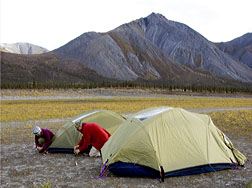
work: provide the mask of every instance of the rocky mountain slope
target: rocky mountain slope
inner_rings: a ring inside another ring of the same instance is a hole
[[[0,46],[0,51],[12,53],[19,54],[40,54],[48,52],[48,50],[44,48],[33,44],[27,43],[12,43],[14,44],[1,43]]]
[[[248,33],[231,41],[227,42],[216,43],[217,46],[224,52],[228,54],[234,58],[235,59],[243,63],[249,67],[252,68],[252,33]]]
[[[175,63],[154,45],[140,36],[135,34],[131,35],[131,32],[125,33],[110,32],[102,34],[93,32],[91,33],[86,33],[75,39],[64,46],[52,52],[62,58],[67,58],[74,59],[81,62],[94,70],[99,74],[105,77],[122,80],[136,80],[138,79],[155,80],[163,79],[168,80],[175,79],[179,80],[179,77],[186,75],[193,77],[193,70]]]
[[[139,19],[122,25],[115,29],[105,33],[88,32],[83,34],[57,49],[43,54],[35,55],[21,55],[1,52],[1,78],[2,83],[19,82],[30,82],[77,83],[85,84],[88,83],[122,83],[122,81],[131,81],[131,83],[148,83],[160,85],[204,86],[231,87],[238,87],[243,84],[245,88],[252,82],[252,69],[240,62],[221,50],[214,44],[192,29],[185,25],[180,23],[171,21],[159,14],[153,13],[147,17]]]
[[[193,68],[194,69],[207,70],[213,73],[215,76],[224,78],[237,80],[245,82],[252,82],[252,77],[251,70],[248,70],[247,67],[236,61],[235,61],[229,56],[218,49],[216,45],[206,39],[201,35],[187,26],[183,24],[176,22],[168,20],[163,16],[159,14],[152,14],[147,17],[137,20],[118,28],[117,30],[121,30],[131,28],[140,33],[160,49],[167,55],[174,58],[178,62]]]
[[[32,82],[41,83],[49,83],[60,84],[64,83],[68,84],[71,83],[75,84],[82,83],[80,84],[101,83],[104,81],[109,81],[109,80],[99,75],[94,71],[90,69],[85,65],[75,61],[71,60],[61,59],[57,57],[48,55],[24,55],[1,52],[1,83],[34,83]]]
[[[173,71],[179,69],[182,76],[185,75],[183,66],[178,65],[185,65],[195,71],[206,71],[210,72],[217,77],[245,82],[252,82],[252,70],[248,69],[245,65],[233,59],[228,55],[220,50],[215,44],[207,40],[201,35],[187,26],[183,24],[167,20],[166,18],[159,14],[153,13],[147,17],[139,19],[123,25],[113,30],[106,33],[95,33],[97,32],[85,33],[72,41],[52,52],[64,58],[69,58],[77,60],[85,64],[104,77],[114,78],[122,80],[134,80],[138,78],[158,79],[166,77],[177,71]]]

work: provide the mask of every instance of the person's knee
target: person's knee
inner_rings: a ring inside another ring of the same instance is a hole
[[[92,157],[100,157],[101,156],[100,151],[93,147],[92,147],[89,153],[89,156]]]
[[[38,141],[39,145],[42,146],[45,144],[45,139],[43,138],[39,138]]]

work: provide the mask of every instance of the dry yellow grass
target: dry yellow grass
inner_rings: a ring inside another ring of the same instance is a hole
[[[248,98],[201,98],[197,97],[195,98],[187,97],[151,98],[141,98],[137,97],[125,98],[114,97],[112,98],[99,98],[81,99],[47,100],[30,100],[8,101],[1,101],[1,122],[21,121],[34,120],[48,119],[55,118],[61,118],[72,117],[82,113],[89,110],[100,109],[105,109],[114,111],[120,113],[133,113],[146,108],[158,106],[166,106],[186,108],[215,108],[248,107],[252,107],[252,99]]]
[[[252,142],[252,110],[243,110],[241,111],[231,111],[217,112],[213,112],[209,114],[213,121],[216,126],[225,133],[227,133],[238,136],[248,136]]]
[[[11,101],[1,101],[1,122],[23,121],[26,124],[22,127],[15,127],[15,130],[19,129],[22,131],[29,132],[29,134],[24,134],[25,139],[32,139],[30,133],[33,127],[29,122],[29,120],[41,120],[55,118],[64,118],[76,116],[88,110],[103,109],[111,110],[122,114],[133,113],[146,108],[157,106],[166,106],[186,108],[222,108],[245,107],[252,107],[252,99],[246,98],[205,98],[197,97],[199,98],[181,97],[157,98],[137,98],[139,97],[123,98],[115,97],[113,98],[100,98],[61,100],[33,100]],[[209,113],[215,125],[227,134],[233,134],[238,136],[243,135],[247,137],[252,141],[252,110],[243,110],[241,111],[226,111]],[[14,127],[11,126],[1,131],[2,140],[10,136],[7,135],[13,134]],[[56,129],[64,124],[60,123],[51,123],[51,129]]]

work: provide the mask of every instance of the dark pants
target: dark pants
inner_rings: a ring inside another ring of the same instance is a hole
[[[90,150],[91,150],[92,146],[90,143],[89,145],[84,151],[80,152],[84,154],[89,154]]]

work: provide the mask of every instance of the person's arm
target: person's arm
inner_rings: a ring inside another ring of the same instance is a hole
[[[81,152],[85,150],[88,146],[90,143],[91,138],[91,134],[89,132],[85,131],[82,138],[83,138],[83,141],[81,146],[80,144],[79,151]]]
[[[84,134],[81,139],[78,143],[77,146],[81,146],[83,144],[84,138]]]
[[[37,135],[36,137],[35,135],[35,142],[36,148],[39,146],[38,139]]]
[[[43,153],[45,153],[47,149],[50,145],[52,142],[49,131],[44,131],[44,133],[43,133],[45,137],[45,144],[43,146]]]

